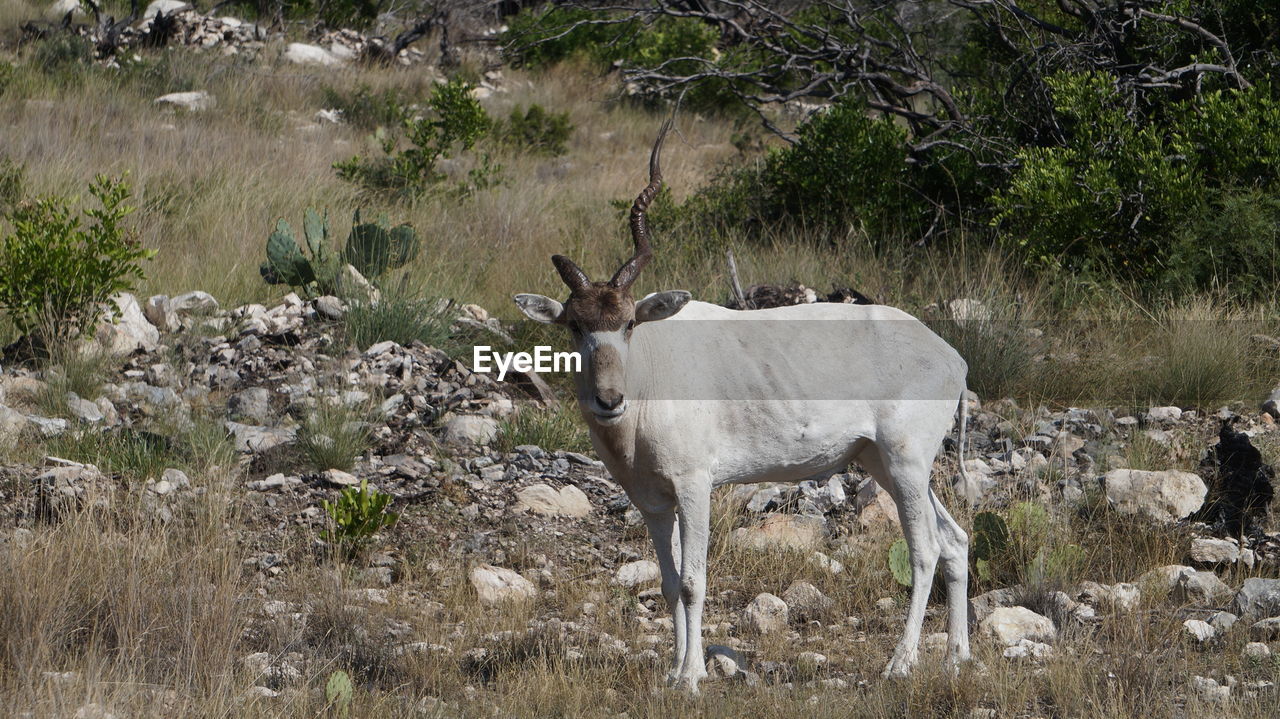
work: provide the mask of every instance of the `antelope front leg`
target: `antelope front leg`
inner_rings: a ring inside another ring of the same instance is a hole
[[[680,557],[680,540],[675,530],[677,518],[673,509],[663,513],[642,512],[656,553],[662,581],[662,591],[672,616],[674,628],[674,654],[672,668],[667,676],[668,684],[674,683],[677,679],[686,653],[686,613],[681,590]]]
[[[710,489],[696,482],[689,492],[679,498],[679,530],[681,557],[680,592],[686,617],[685,626],[685,652],[674,683],[678,687],[685,687],[692,695],[698,692],[697,684],[706,674],[702,640],[702,617],[705,599],[707,562],[710,526]]]

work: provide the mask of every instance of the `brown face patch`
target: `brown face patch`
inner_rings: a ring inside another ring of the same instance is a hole
[[[582,333],[622,330],[635,316],[635,303],[628,290],[615,288],[604,282],[595,282],[590,286],[573,291],[564,305],[563,323]]]

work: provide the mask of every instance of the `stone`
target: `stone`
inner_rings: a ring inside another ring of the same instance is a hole
[[[970,601],[970,619],[975,622],[980,623],[988,617],[998,608],[1012,606],[1017,596],[1012,588],[998,588],[973,597]]]
[[[6,406],[0,404],[0,448],[12,448],[17,442],[22,432],[28,425],[28,420],[24,414]]]
[[[228,421],[223,424],[228,431],[232,433],[236,450],[243,452],[261,452],[279,446],[292,443],[296,440],[296,430],[288,428],[276,428],[244,424],[233,421]]]
[[[207,110],[216,106],[216,99],[206,91],[188,91],[171,93],[156,98],[153,103],[159,105],[163,105],[191,112],[198,112]]]
[[[1280,386],[1272,391],[1267,400],[1262,403],[1261,408],[1267,415],[1274,419],[1280,419]]]
[[[161,481],[167,482],[176,489],[183,489],[190,486],[190,480],[187,474],[181,470],[174,468],[166,468],[161,475]]]
[[[1127,469],[1117,469],[1106,473],[1104,480],[1107,499],[1115,509],[1124,514],[1141,514],[1158,521],[1170,522],[1187,517],[1202,506],[1208,489],[1201,478],[1194,474],[1178,470],[1170,470],[1157,472]]]
[[[873,480],[868,478],[864,480],[857,488],[854,504],[859,514],[858,519],[860,526],[865,529],[877,526],[897,526],[899,522],[897,507],[892,497]]]
[[[739,652],[727,646],[713,644],[707,646],[705,652],[707,657],[706,666],[709,679],[727,679],[736,677],[745,669],[745,661]]]
[[[346,307],[339,298],[329,295],[325,295],[314,299],[314,306],[317,314],[326,319],[336,321],[342,319],[346,312]]]
[[[288,45],[282,56],[285,61],[293,64],[309,66],[334,67],[342,65],[343,61],[323,48],[313,45],[295,42]]]
[[[177,313],[173,307],[173,303],[167,295],[154,295],[149,298],[143,308],[145,318],[159,330],[163,332],[173,332],[181,328]]]
[[[46,18],[52,21],[61,21],[68,13],[72,13],[74,20],[82,20],[86,18],[86,14],[79,0],[55,0],[48,8],[45,14]]]
[[[159,339],[159,330],[147,320],[136,298],[130,293],[119,293],[112,298],[116,307],[110,307],[110,303],[102,321],[98,325],[94,336],[101,349],[109,354],[117,356],[127,355],[139,350],[150,352],[157,350]]]
[[[1183,575],[1195,571],[1194,568],[1184,565],[1167,565],[1147,571],[1136,580],[1137,584],[1159,593],[1170,593],[1174,591],[1181,581]]]
[[[301,478],[297,477],[287,476],[281,473],[277,473],[269,476],[264,479],[251,481],[247,482],[245,486],[252,491],[264,492],[282,489],[303,484]]]
[[[93,424],[104,422],[105,416],[101,408],[95,403],[81,398],[73,392],[68,392],[66,400],[67,408],[71,415],[82,422]]]
[[[1223,703],[1230,700],[1230,687],[1220,685],[1213,679],[1200,676],[1192,676],[1191,686],[1194,694],[1204,701],[1211,703]]]
[[[835,606],[835,602],[810,583],[802,580],[798,580],[791,583],[781,597],[789,608],[793,618],[800,621],[819,620],[829,616]]]
[[[496,438],[499,426],[497,421],[492,418],[475,415],[457,415],[450,419],[445,425],[443,432],[443,437],[446,442],[458,445],[488,445]]]
[[[782,488],[775,486],[766,486],[755,490],[746,504],[746,509],[751,512],[756,513],[761,513],[765,512],[779,500],[782,494]]]
[[[261,423],[269,422],[275,414],[271,406],[272,392],[264,387],[253,387],[233,394],[228,400],[228,410],[231,417],[237,420],[244,420]]]
[[[1259,662],[1264,661],[1270,658],[1272,653],[1268,645],[1261,642],[1248,642],[1242,649],[1241,655],[1245,659]]]
[[[548,485],[539,483],[524,488],[516,493],[516,501],[513,507],[514,511],[527,511],[544,516],[584,517],[589,515],[593,507],[585,494],[575,486],[567,485],[558,490]]]
[[[351,474],[341,470],[331,468],[323,472],[321,476],[323,480],[336,486],[345,487],[359,486],[360,482],[358,478]]]
[[[797,665],[805,671],[812,672],[824,667],[828,662],[827,656],[817,652],[811,651],[806,651],[800,653],[797,657]]]
[[[72,719],[120,719],[120,716],[108,710],[104,705],[97,703],[88,703],[80,706],[72,716]]]
[[[1234,540],[1198,537],[1193,539],[1190,551],[1191,560],[1204,564],[1232,564],[1238,561],[1240,555],[1239,546]]]
[[[1224,633],[1230,631],[1232,627],[1236,624],[1239,618],[1230,612],[1220,611],[1213,614],[1208,621],[1211,626],[1219,633]]]
[[[615,572],[614,583],[621,586],[631,588],[653,584],[661,581],[661,574],[659,566],[655,562],[647,560],[639,560],[624,564]]]
[[[1173,406],[1166,406],[1162,407],[1152,407],[1148,409],[1147,416],[1149,420],[1155,422],[1168,423],[1177,422],[1182,416],[1183,412],[1179,407]]]
[[[1052,620],[1022,606],[996,608],[979,626],[980,632],[994,639],[1005,647],[1014,646],[1024,639],[1036,642],[1052,642],[1056,636],[1056,627]]]
[[[181,315],[190,314],[209,314],[215,312],[219,309],[219,302],[211,295],[205,291],[196,290],[174,296],[171,300],[174,310]]]
[[[822,517],[776,513],[766,515],[758,526],[735,529],[731,534],[730,541],[738,547],[759,551],[782,550],[811,551],[818,548],[824,541],[826,530],[825,523]]]
[[[1003,650],[1002,656],[1007,659],[1039,659],[1053,657],[1053,647],[1048,644],[1023,638]]]
[[[1188,619],[1183,622],[1183,632],[1199,643],[1203,643],[1213,639],[1216,634],[1215,628],[1207,622],[1196,619]]]
[[[523,601],[533,598],[537,593],[536,587],[529,581],[513,570],[488,564],[481,564],[471,570],[469,578],[482,604],[490,606],[512,601]]]
[[[1192,570],[1181,575],[1172,595],[1175,600],[1198,606],[1216,606],[1226,602],[1231,598],[1232,590],[1214,572]]]
[[[1280,616],[1260,620],[1252,624],[1249,630],[1250,638],[1256,641],[1272,641],[1280,639]]]
[[[192,9],[192,5],[182,0],[154,0],[148,4],[143,14],[143,20],[148,20],[153,18],[162,13],[168,15],[174,14]]]
[[[68,429],[68,424],[67,420],[60,418],[47,418],[36,415],[24,415],[27,422],[38,430],[43,437],[54,437],[60,435]]]
[[[769,593],[761,593],[754,598],[743,611],[742,622],[745,629],[750,632],[763,635],[786,630],[789,618],[789,609],[786,603],[781,598]]]
[[[1257,618],[1270,617],[1280,615],[1280,579],[1255,578],[1246,579],[1234,600],[1234,605],[1240,615]]]

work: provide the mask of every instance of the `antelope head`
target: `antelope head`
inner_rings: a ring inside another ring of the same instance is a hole
[[[660,151],[671,123],[664,123],[652,150],[650,161],[650,182],[636,198],[630,213],[630,224],[636,251],[608,281],[593,282],[568,256],[554,255],[551,259],[559,275],[570,290],[569,298],[563,303],[542,295],[518,294],[514,300],[525,315],[538,322],[563,325],[570,330],[575,348],[582,360],[582,371],[576,379],[579,403],[603,425],[613,425],[620,421],[627,409],[625,375],[632,332],[639,324],[665,319],[677,313],[692,297],[687,291],[667,291],[650,295],[637,302],[631,295],[631,286],[652,256],[646,214],[649,206],[661,187]]]

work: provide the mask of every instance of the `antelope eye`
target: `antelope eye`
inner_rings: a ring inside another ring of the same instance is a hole
[[[632,331],[636,324],[634,319],[627,322],[626,329],[628,333]]]

